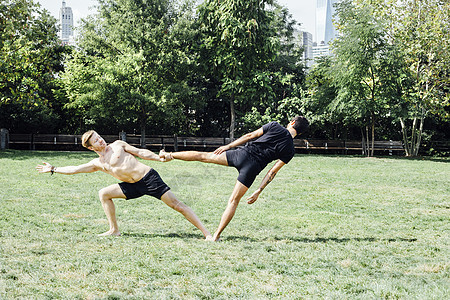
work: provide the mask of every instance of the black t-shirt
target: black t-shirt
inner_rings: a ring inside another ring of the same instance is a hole
[[[264,134],[254,141],[248,143],[244,148],[249,153],[258,161],[262,168],[265,168],[271,161],[279,159],[287,164],[291,160],[295,153],[293,139],[290,133],[287,129],[276,122],[270,122],[262,127]]]

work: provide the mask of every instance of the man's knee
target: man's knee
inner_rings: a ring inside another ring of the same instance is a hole
[[[214,161],[213,153],[211,152],[199,152],[198,155],[198,160],[205,163],[210,163]]]
[[[183,202],[179,201],[177,201],[174,205],[173,209],[181,213],[184,213],[185,212],[187,207]]]
[[[103,188],[99,190],[99,197],[101,201],[105,201],[112,198],[109,197],[108,189],[107,188]]]
[[[165,193],[161,198],[162,201],[171,208],[177,211],[182,212],[185,210],[186,206],[185,204],[177,199],[174,194],[173,194],[169,191]]]
[[[225,153],[219,154],[221,155],[214,154],[214,152],[207,152],[203,153],[203,158],[202,162],[218,164],[227,166],[228,164]]]
[[[186,205],[182,202],[178,200],[172,200],[168,205],[168,206],[177,211],[181,213],[183,213],[185,211],[186,207]]]
[[[237,206],[239,203],[242,197],[243,196],[232,195],[229,199],[228,204],[229,202],[229,205],[233,206]]]

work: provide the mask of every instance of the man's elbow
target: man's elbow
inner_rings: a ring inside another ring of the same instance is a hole
[[[247,134],[247,138],[248,140],[252,140],[258,137],[258,134],[254,132],[249,133]]]

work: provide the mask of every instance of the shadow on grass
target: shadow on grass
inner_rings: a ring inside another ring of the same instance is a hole
[[[332,242],[337,243],[360,242],[377,242],[375,243],[382,242],[415,242],[418,240],[415,238],[388,238],[384,239],[369,237],[361,238],[357,237],[351,238],[337,238],[331,237],[327,238],[319,237],[315,238],[293,237],[274,237],[273,240],[278,241],[290,241],[302,243],[325,243]],[[229,236],[222,239],[226,241],[228,240],[232,241],[237,240],[252,242],[258,242],[269,241],[273,239],[270,238],[257,239],[245,236]]]
[[[142,238],[150,239],[157,238],[168,238],[189,239],[203,239],[203,236],[199,234],[181,233],[173,233],[159,234],[139,233],[121,233],[122,238],[123,237]]]
[[[331,237],[327,238],[321,237],[314,238],[296,237],[279,237],[255,238],[247,236],[226,236],[221,238],[222,241],[230,241],[261,242],[265,242],[273,240],[276,241],[289,241],[301,243],[326,243],[330,242],[337,243],[360,242],[375,242],[373,243],[386,242],[390,243],[393,242],[406,242],[411,243],[417,241],[417,238],[381,238],[367,237],[361,238],[357,237],[349,238],[337,238]],[[121,237],[143,238],[147,239],[162,238],[191,239],[203,239],[203,236],[198,234],[184,233],[148,234],[150,233],[122,233]]]

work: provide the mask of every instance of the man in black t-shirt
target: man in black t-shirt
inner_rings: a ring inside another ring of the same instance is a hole
[[[277,160],[273,167],[267,173],[259,187],[251,196],[247,198],[249,205],[255,202],[264,188],[272,181],[278,171],[291,160],[295,153],[293,139],[306,131],[309,125],[308,121],[303,116],[297,116],[288,124],[286,128],[275,122],[270,122],[259,129],[243,136],[227,145],[220,147],[213,152],[186,151],[182,152],[167,153],[162,150],[159,156],[167,161],[174,159],[189,161],[198,161],[235,167],[239,172],[238,178],[226,208],[223,214],[218,228],[212,238],[213,241],[217,241],[221,233],[232,219],[240,200],[252,184],[258,174],[272,161]],[[247,143],[245,146],[235,149],[231,149]]]

